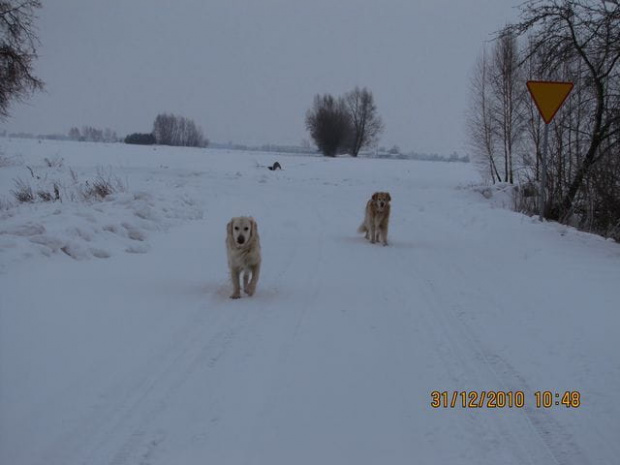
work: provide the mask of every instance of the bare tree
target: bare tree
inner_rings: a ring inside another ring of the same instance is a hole
[[[185,125],[185,136],[184,145],[192,147],[203,147],[209,144],[208,143],[203,134],[201,129],[197,126],[193,120],[187,119]]]
[[[620,59],[620,0],[528,0],[522,6],[521,22],[511,26],[507,30],[516,35],[529,34],[531,46],[528,57],[538,53],[545,67],[550,70],[559,69],[568,62],[575,61],[582,65],[583,71],[582,85],[587,87],[592,99],[591,111],[585,153],[579,160],[567,189],[560,203],[552,207],[551,217],[566,221],[573,213],[575,199],[580,190],[584,188],[584,182],[595,164],[601,159],[608,140],[616,136],[619,130],[618,123],[620,116],[617,110],[620,99],[620,84],[618,76],[618,63]]]
[[[173,145],[174,138],[175,124],[175,119],[174,115],[164,113],[157,115],[153,125],[153,130],[152,132],[156,140],[156,143],[162,145]]]
[[[92,142],[103,142],[103,130],[99,129],[89,126],[84,126],[81,132],[81,136],[80,140]]]
[[[116,133],[116,132],[109,128],[106,128],[103,133],[103,141],[107,143],[115,142],[119,141],[119,139]]]
[[[43,82],[33,75],[33,63],[36,57],[36,47],[38,43],[34,28],[35,10],[41,7],[41,2],[37,0],[5,0],[0,2],[0,119],[7,118],[9,105],[12,100],[20,101],[31,95],[35,91],[43,88]]]
[[[520,161],[516,161],[517,149],[523,137],[526,119],[525,109],[526,91],[523,73],[519,68],[519,54],[516,37],[508,32],[495,41],[490,60],[484,50],[476,65],[470,84],[471,98],[467,121],[470,143],[482,165],[484,174],[490,175],[492,181],[515,183],[514,171],[516,162],[521,166]]]
[[[493,184],[497,181],[502,181],[496,162],[498,140],[497,135],[493,128],[489,77],[490,71],[490,66],[486,56],[486,51],[484,50],[477,62],[470,83],[470,104],[466,117],[469,143],[474,153],[474,159],[479,165],[484,177],[489,176]]]
[[[80,130],[76,127],[72,127],[69,131],[68,135],[69,139],[76,141],[80,140],[81,136]]]
[[[350,117],[343,99],[336,99],[328,94],[315,96],[313,106],[306,114],[306,127],[315,143],[319,149],[324,155],[334,157],[346,147],[352,131]]]
[[[351,130],[349,145],[349,149],[352,156],[357,156],[360,150],[375,144],[384,128],[382,120],[378,114],[373,95],[367,88],[360,89],[359,87],[355,87],[355,89],[344,96],[344,102],[350,118]]]
[[[157,115],[153,127],[153,135],[158,145],[205,147],[208,145],[208,141],[205,137],[201,129],[197,126],[193,120],[183,117],[165,113]]]
[[[602,154],[603,159],[592,168],[591,181],[587,185],[594,192],[589,213],[585,218],[587,222],[585,229],[601,233],[607,237],[611,237],[620,242],[620,121],[612,135],[608,140]],[[620,107],[616,110],[620,111]]]
[[[519,67],[519,54],[516,37],[511,32],[505,32],[495,44],[490,76],[491,89],[493,96],[492,117],[495,131],[499,132],[504,158],[504,181],[514,184],[514,154],[516,146],[519,142],[525,126],[524,105],[526,95],[522,73]]]

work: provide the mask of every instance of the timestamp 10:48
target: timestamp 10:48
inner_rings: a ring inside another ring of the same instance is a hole
[[[569,408],[578,408],[581,404],[581,395],[579,391],[566,391],[562,394],[560,399],[560,392],[544,391],[536,391],[534,394],[536,408],[550,408],[554,406],[563,406]]]

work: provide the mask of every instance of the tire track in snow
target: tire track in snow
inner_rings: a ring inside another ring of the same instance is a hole
[[[248,313],[218,312],[215,318],[210,318],[205,306],[201,306],[184,330],[175,335],[172,344],[167,347],[164,356],[160,353],[152,358],[134,379],[117,384],[106,390],[102,396],[105,400],[93,408],[87,417],[81,419],[80,424],[58,442],[54,450],[48,451],[41,465],[76,463],[94,465],[99,463],[116,464],[126,463],[141,443],[152,444],[162,442],[162,433],[158,432],[152,437],[147,437],[142,426],[150,421],[160,412],[165,409],[168,401],[187,379],[196,365],[208,358],[207,363],[214,365],[224,353],[232,338],[247,323]],[[118,451],[111,455],[110,450]]]
[[[128,463],[137,463],[136,459],[143,455],[141,451],[145,449],[150,450],[148,445],[157,441],[157,437],[166,434],[157,431],[148,433],[150,424],[154,423],[159,414],[165,411],[171,401],[187,381],[195,372],[198,367],[214,368],[226,352],[238,333],[243,331],[249,320],[249,314],[245,312],[227,312],[228,318],[220,324],[221,328],[211,337],[206,340],[199,330],[192,341],[159,376],[155,379],[150,387],[130,409],[124,413],[112,430],[115,437],[110,442],[115,446],[103,445],[102,450],[111,449],[116,451],[109,460],[103,455],[87,462],[95,464],[99,463],[115,465],[122,465]]]
[[[526,403],[524,408],[516,410],[542,442],[558,464],[565,465],[587,465],[591,463],[577,445],[574,439],[553,416],[553,411],[534,407]],[[520,390],[526,393],[532,393],[536,391],[518,371],[505,359],[487,349],[467,323],[458,315],[465,313],[459,304],[457,296],[453,299],[456,304],[450,313],[453,320],[460,328],[466,339],[499,380],[506,386],[505,390],[512,391]],[[473,286],[468,286],[469,291],[476,289],[477,301],[491,300],[496,308],[506,311],[500,300]],[[467,275],[459,267],[450,269],[451,273],[455,274],[455,281],[466,281]],[[501,270],[497,268],[497,275],[501,275]]]
[[[100,463],[110,464],[137,463],[143,455],[149,455],[166,438],[162,431],[148,432],[148,425],[166,408],[168,403],[199,366],[205,366],[210,369],[217,365],[239,332],[247,325],[250,313],[243,311],[230,311],[226,304],[231,302],[218,291],[212,295],[208,302],[201,304],[191,311],[187,323],[139,367],[137,372],[128,378],[120,379],[99,394],[99,401],[89,409],[87,414],[78,419],[75,426],[61,436],[38,463],[46,465],[77,463],[91,465]],[[202,229],[201,221],[194,228]]]
[[[120,412],[116,421],[110,423],[110,432],[88,458],[85,463],[118,465],[149,462],[145,458],[152,456],[155,450],[166,438],[165,427],[153,428],[159,415],[165,411],[191,376],[212,371],[233,345],[241,348],[258,335],[271,317],[268,299],[257,306],[256,301],[260,302],[261,292],[260,288],[254,299],[232,302],[228,299],[213,298],[207,307],[225,307],[217,323],[218,331],[205,342],[203,332],[207,328],[204,323],[193,331],[193,341],[182,348],[175,359],[150,383],[150,387],[136,401],[131,409]],[[290,332],[284,335],[278,352],[279,364],[285,361],[301,327],[305,313],[311,301],[293,315],[286,315]],[[298,247],[293,243],[290,253],[278,255],[285,257],[273,278],[277,283],[288,273],[298,253]],[[315,300],[319,290],[317,272],[321,257],[318,252],[313,267],[308,268],[308,276],[301,275],[296,271],[296,275],[301,282],[315,282],[312,287]],[[203,400],[212,406],[207,409],[212,412],[212,417],[217,418],[220,409],[217,388],[213,396]],[[273,376],[273,385],[281,377],[277,369]],[[206,441],[212,434],[207,429],[201,435]],[[209,423],[209,428],[218,428],[218,421]],[[239,310],[239,303],[252,308]],[[316,239],[320,249],[322,233]],[[275,389],[271,387],[268,391],[267,400]],[[269,276],[263,273],[263,285]],[[253,452],[249,447],[246,455],[251,456]],[[249,324],[251,314],[253,324]]]
[[[295,314],[287,315],[280,315],[279,319],[284,322],[286,332],[277,343],[278,347],[276,357],[273,361],[273,371],[269,376],[269,380],[266,384],[265,395],[261,402],[261,406],[253,422],[252,430],[258,433],[244,447],[245,463],[250,463],[255,459],[258,447],[265,435],[264,421],[278,405],[280,394],[286,389],[287,367],[290,356],[301,333],[304,321],[309,309],[314,306],[321,293],[321,277],[320,268],[323,258],[323,243],[325,235],[323,229],[319,227],[319,233],[314,235],[313,243],[316,251],[311,264],[306,263],[302,269],[305,273],[300,273],[300,268],[295,268],[295,281],[287,280],[288,285],[297,284],[300,288],[311,291],[303,300],[296,297],[296,307]],[[299,254],[299,243],[293,243],[285,267],[277,274],[278,280],[284,276],[291,265],[300,265],[295,259]],[[322,224],[323,218],[315,203],[311,208],[318,224]]]
[[[523,378],[506,362],[485,348],[474,332],[459,315],[465,313],[459,302],[458,290],[468,278],[459,265],[452,260],[447,263],[434,253],[432,260],[425,261],[424,274],[419,268],[408,267],[416,273],[415,282],[429,304],[425,315],[439,347],[438,353],[454,382],[453,386],[446,386],[444,390],[496,390],[533,392]],[[486,426],[480,433],[500,436],[505,447],[511,450],[520,463],[555,463],[559,465],[588,465],[589,462],[569,435],[553,418],[551,412],[526,406],[520,409],[466,409],[466,413],[469,423],[468,428],[481,429],[478,423],[481,419]],[[478,301],[485,301],[491,298],[501,307],[498,300],[478,289]],[[451,280],[440,289],[435,283],[437,277],[441,276],[444,282],[446,272]]]

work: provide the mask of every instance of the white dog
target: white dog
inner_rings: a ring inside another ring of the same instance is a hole
[[[261,259],[261,253],[260,242],[256,223],[254,219],[250,217],[236,217],[231,219],[227,226],[227,232],[226,243],[228,262],[233,288],[233,293],[230,297],[233,299],[237,299],[241,297],[240,280],[241,273],[243,273],[243,291],[251,297],[255,292],[260,273]]]

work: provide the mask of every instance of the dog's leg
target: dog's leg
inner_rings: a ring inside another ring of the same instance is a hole
[[[376,243],[381,241],[382,229],[382,225],[380,221],[377,221],[374,226],[375,234],[375,239],[373,243]]]
[[[243,288],[245,293],[249,295],[248,288],[249,290],[248,285],[250,276],[250,272],[249,270],[245,270],[243,274]]]
[[[370,221],[370,229],[369,227],[370,241],[371,243],[375,243],[376,241],[376,226],[374,221]]]
[[[239,278],[240,278],[240,274],[239,270],[231,269],[230,272],[231,279],[233,286],[233,292],[231,296],[229,297],[232,299],[237,299],[241,297]]]
[[[388,234],[388,224],[386,223],[384,223],[381,229],[382,235],[382,241],[384,246],[387,246],[388,244],[387,238]]]
[[[257,284],[259,278],[260,270],[260,264],[258,264],[250,268],[252,269],[251,270],[252,274],[251,280],[246,291],[246,293],[250,296],[251,296],[255,293]]]

